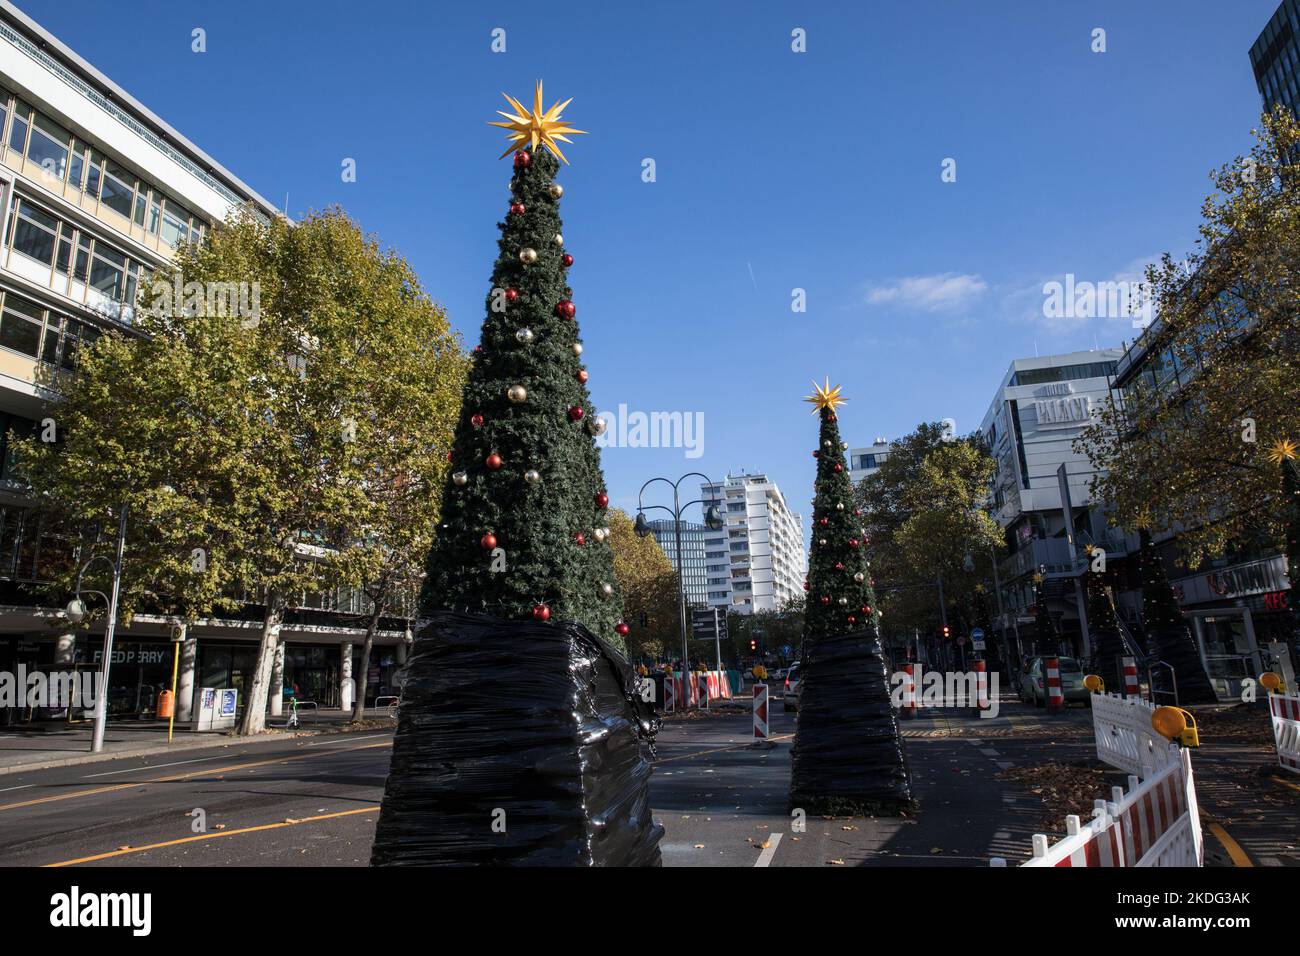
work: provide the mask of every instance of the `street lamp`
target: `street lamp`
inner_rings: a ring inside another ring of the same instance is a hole
[[[77,577],[74,596],[65,609],[65,614],[71,623],[78,624],[86,619],[88,611],[81,594],[94,594],[104,599],[108,609],[104,640],[104,648],[100,674],[100,685],[95,696],[95,702],[92,745],[92,753],[102,752],[106,721],[110,665],[118,603],[128,510],[124,502],[120,510],[118,535],[116,543],[116,556],[113,561],[104,555],[93,556],[80,567]],[[113,570],[113,575],[110,596],[99,591],[81,588],[82,579],[89,566],[99,560],[108,561]]]
[[[704,498],[680,504],[679,487],[681,482],[692,476],[702,478],[710,487],[716,484],[707,476],[697,472],[692,472],[679,477],[675,482],[663,477],[652,478],[643,485],[638,494],[638,511],[634,527],[635,533],[642,538],[650,534],[651,530],[644,514],[644,510],[664,510],[673,516],[675,539],[675,560],[678,584],[680,634],[682,643],[682,687],[685,692],[688,678],[689,654],[683,568],[683,553],[681,523],[681,515],[688,508],[696,504],[704,505]],[[654,482],[663,482],[673,488],[673,507],[658,505],[645,506],[642,501],[645,489]],[[705,510],[705,524],[711,530],[720,530],[725,523],[720,509],[715,505],[709,505]],[[684,694],[685,701],[689,702],[689,694]]]

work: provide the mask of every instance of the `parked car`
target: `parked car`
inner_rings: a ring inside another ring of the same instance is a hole
[[[800,662],[793,662],[787,672],[783,683],[784,709],[788,712],[797,712],[799,699],[799,676]]]
[[[1024,703],[1031,703],[1036,707],[1045,707],[1046,699],[1044,657],[1029,657],[1025,662],[1019,680],[1019,696]],[[1068,657],[1057,657],[1060,676],[1062,695],[1066,704],[1073,702],[1081,703],[1087,706],[1090,702],[1090,693],[1083,683],[1085,675],[1077,659]]]

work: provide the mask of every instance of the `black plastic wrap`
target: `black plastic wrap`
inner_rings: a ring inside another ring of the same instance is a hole
[[[868,815],[889,815],[911,807],[913,802],[896,716],[891,706],[888,677],[879,640],[872,629],[816,638],[801,664],[796,736],[792,751],[790,806],[812,813]]]
[[[660,866],[659,841],[664,831],[651,820],[648,791],[651,766],[642,753],[642,740],[653,740],[653,705],[640,701],[633,671],[616,650],[578,624],[506,621],[483,615],[436,612],[420,628],[404,688],[398,729],[372,854],[372,865]]]

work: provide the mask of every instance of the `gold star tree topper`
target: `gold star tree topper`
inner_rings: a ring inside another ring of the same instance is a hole
[[[1267,454],[1269,459],[1276,464],[1281,464],[1287,460],[1296,459],[1298,448],[1297,443],[1289,439],[1278,439],[1272,446]]]
[[[838,405],[848,401],[848,399],[841,396],[841,386],[831,387],[827,378],[824,385],[818,385],[814,379],[812,383],[816,394],[803,398],[814,405],[813,414],[823,410],[828,410],[833,413]]]
[[[529,148],[535,150],[540,142],[567,165],[568,161],[557,145],[556,140],[573,143],[565,134],[586,134],[584,131],[567,126],[561,118],[562,111],[572,100],[557,102],[543,112],[543,84],[539,79],[536,83],[533,109],[529,111],[517,100],[507,94],[502,94],[516,112],[496,111],[506,119],[488,124],[509,130],[508,139],[512,142],[499,159],[522,147],[525,142],[529,143]]]

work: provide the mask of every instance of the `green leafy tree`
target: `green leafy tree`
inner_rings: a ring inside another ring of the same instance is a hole
[[[484,612],[509,619],[535,615],[577,621],[622,650],[622,602],[606,528],[611,527],[596,435],[603,428],[589,397],[568,273],[572,261],[563,246],[557,159],[548,149],[516,152],[511,209],[499,225],[501,234],[480,340],[466,386],[453,449],[453,476],[445,491],[441,530],[430,550],[422,606]]]
[[[1116,522],[1128,529],[1175,530],[1188,567],[1196,567],[1206,556],[1219,556],[1235,545],[1262,537],[1276,546],[1285,536],[1286,503],[1276,470],[1263,454],[1300,435],[1300,362],[1300,327],[1295,320],[1300,293],[1300,179],[1294,167],[1300,127],[1282,107],[1264,117],[1252,150],[1210,174],[1215,191],[1204,200],[1198,248],[1180,264],[1167,254],[1146,272],[1158,320],[1142,338],[1159,375],[1134,381],[1119,400],[1104,403],[1099,416],[1075,443],[1098,468],[1092,494],[1112,504]]]
[[[77,526],[104,525],[107,514],[125,502],[130,515],[124,586],[125,612],[150,602],[185,620],[230,607],[247,594],[264,604],[257,663],[247,687],[240,733],[257,733],[264,725],[271,671],[285,611],[293,597],[366,578],[382,564],[374,555],[403,547],[385,515],[383,484],[396,472],[428,482],[428,448],[399,464],[392,443],[399,405],[413,399],[402,374],[423,374],[436,397],[415,404],[433,419],[407,442],[435,440],[439,416],[445,433],[463,360],[442,312],[431,304],[406,262],[369,240],[339,211],[313,215],[296,225],[240,210],[202,244],[185,246],[159,275],[138,321],[140,336],[107,335],[84,354],[54,414],[65,424],[62,453],[34,441],[21,450],[32,485]],[[257,293],[233,308],[227,293],[242,282]]]
[[[679,639],[680,633],[677,576],[670,560],[653,535],[636,536],[632,519],[620,509],[611,508],[607,515],[614,570],[622,595],[630,630],[627,640],[629,656],[659,658]]]

